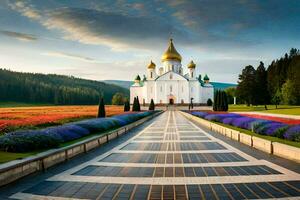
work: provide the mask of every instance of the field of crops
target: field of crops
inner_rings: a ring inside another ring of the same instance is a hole
[[[14,130],[22,127],[39,125],[46,124],[50,124],[60,122],[66,120],[80,118],[88,118],[95,117],[97,114],[98,106],[42,106],[40,107],[26,107],[4,108],[0,108],[0,132],[7,130]],[[123,106],[106,106],[106,112],[107,116],[110,116],[123,113]]]

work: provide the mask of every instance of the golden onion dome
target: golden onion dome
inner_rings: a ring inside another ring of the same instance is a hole
[[[148,64],[148,69],[155,69],[156,66],[155,63],[152,62],[152,59],[149,65]]]
[[[189,69],[197,67],[196,66],[196,65],[192,60],[188,65],[188,67]]]
[[[170,39],[168,48],[167,49],[164,54],[163,54],[161,58],[163,60],[161,61],[172,60],[176,60],[180,62],[181,62],[182,58],[180,54],[177,51],[174,46],[173,41],[174,40]]]

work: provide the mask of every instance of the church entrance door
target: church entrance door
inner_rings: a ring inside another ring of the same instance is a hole
[[[167,97],[169,101],[169,105],[174,105],[176,97],[172,94],[168,95]]]

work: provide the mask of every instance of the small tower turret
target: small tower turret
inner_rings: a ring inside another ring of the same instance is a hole
[[[195,72],[196,64],[192,61],[188,64],[189,74],[190,79],[195,79],[196,77]]]
[[[134,80],[135,83],[140,83],[141,79],[139,75],[137,75]]]
[[[209,83],[209,79],[210,80],[208,76],[206,75],[208,74],[206,74],[203,79],[204,81],[204,83]]]
[[[147,78],[148,80],[152,80],[156,78],[157,77],[155,69],[156,69],[156,67],[155,63],[152,62],[152,59],[151,61],[147,68],[149,69],[147,69],[148,73]]]

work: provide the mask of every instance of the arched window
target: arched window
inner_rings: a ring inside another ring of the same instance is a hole
[[[171,72],[170,75],[170,79],[173,79],[173,76]]]
[[[172,84],[170,87],[170,92],[172,92]]]
[[[162,86],[160,86],[160,92],[162,92]]]
[[[193,78],[193,71],[191,74],[191,78]]]
[[[151,85],[151,90],[150,90],[152,94],[153,92],[153,87]]]
[[[193,87],[191,87],[191,93],[193,93]]]
[[[153,72],[150,72],[150,77],[153,78]]]

